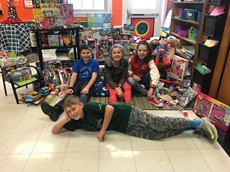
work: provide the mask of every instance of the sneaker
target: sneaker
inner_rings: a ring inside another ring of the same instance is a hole
[[[156,106],[157,107],[163,107],[163,103],[159,102],[157,98],[155,97],[157,96],[150,96],[152,97],[148,98],[148,102]]]
[[[57,121],[60,115],[61,114],[58,114],[55,108],[47,103],[48,102],[42,102],[41,104],[41,108],[44,114],[48,115],[52,121]]]
[[[199,131],[210,140],[214,142],[215,140],[216,142],[218,138],[218,134],[216,128],[213,124],[211,124],[210,120],[206,117],[205,117],[201,119],[201,123],[200,126],[197,127],[196,131]]]

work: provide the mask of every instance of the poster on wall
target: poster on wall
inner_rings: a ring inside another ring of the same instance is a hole
[[[33,8],[33,1],[31,0],[24,0],[24,4],[25,8]]]
[[[134,31],[134,35],[141,38],[142,39],[148,39],[152,37],[154,32],[154,25],[155,19],[153,18],[131,18],[131,24],[135,27]]]

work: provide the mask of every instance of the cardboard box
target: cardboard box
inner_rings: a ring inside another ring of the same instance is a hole
[[[188,65],[188,60],[176,55],[174,55],[172,61],[172,63],[170,71],[170,76],[174,78],[179,80],[183,80],[184,76],[186,73]]]
[[[195,113],[201,117],[208,117],[213,124],[218,128],[224,132],[229,132],[230,118],[230,106],[227,105],[202,93],[200,92],[199,92],[196,98],[196,99],[193,110],[194,112]]]

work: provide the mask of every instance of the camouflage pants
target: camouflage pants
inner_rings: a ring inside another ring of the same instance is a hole
[[[126,134],[146,139],[153,140],[157,140],[165,138],[182,133],[182,132],[191,127],[191,121],[187,119],[183,118],[167,117],[161,117],[155,116],[136,107],[132,106],[132,108],[128,125],[127,129]]]

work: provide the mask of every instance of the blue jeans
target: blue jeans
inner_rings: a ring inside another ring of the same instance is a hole
[[[128,80],[128,82],[132,87],[133,88],[137,91],[141,93],[143,95],[147,95],[149,88],[149,86],[151,82],[150,73],[145,74],[144,76],[142,76],[140,81],[136,81],[133,77],[128,77],[127,82]],[[142,86],[141,85],[142,83],[145,87],[145,88]]]
[[[85,82],[75,82],[74,86],[74,90],[73,95],[79,96],[80,101],[84,104],[88,102],[90,97],[91,97],[93,89],[93,86],[90,88],[88,94],[82,94],[80,93],[82,89],[84,89],[86,85],[87,85],[89,81]],[[65,97],[56,104],[53,106],[59,107],[57,108],[63,112],[64,110],[63,106],[65,99],[70,95],[68,95]]]

